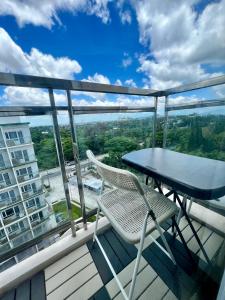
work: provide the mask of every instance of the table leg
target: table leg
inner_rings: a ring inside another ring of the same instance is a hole
[[[154,177],[154,181],[156,185],[156,186],[158,189],[159,193],[163,194],[163,192],[161,188],[161,183],[159,183]]]
[[[186,243],[179,227],[176,221],[176,219],[175,216],[172,217],[172,221],[180,238],[189,256],[194,263],[195,261],[191,253],[191,252]]]
[[[177,193],[175,191],[174,193],[175,197],[179,204],[186,219],[196,239],[202,252],[205,257],[207,262],[210,263],[210,261],[206,252],[201,242],[193,225],[191,222],[191,221],[186,211],[185,207],[179,197]]]

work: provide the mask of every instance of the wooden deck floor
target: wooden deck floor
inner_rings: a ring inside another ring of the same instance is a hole
[[[215,299],[222,270],[219,266],[221,263],[221,253],[223,253],[225,246],[224,238],[211,230],[194,221],[193,224],[197,232],[211,261],[211,265],[207,264],[191,231],[186,221],[183,218],[180,226],[188,246],[191,250],[197,264],[192,263],[178,237],[175,242],[171,239],[170,230],[170,224],[165,224],[164,228],[166,237],[170,244],[177,262],[177,267],[175,267],[169,258],[153,243],[146,239],[145,247],[142,257],[135,290],[135,299],[151,299],[155,300],[160,299],[205,299]],[[91,248],[91,241],[81,247],[50,266],[45,271],[46,294],[48,300],[76,299],[123,299],[116,283],[98,247]],[[127,244],[117,235],[112,228],[102,234],[100,239],[105,248],[114,267],[124,287],[128,292],[137,249],[135,246]]]
[[[199,300],[216,299],[217,292],[221,275],[224,267],[224,263],[225,241],[223,237],[195,221],[192,222],[198,234],[211,261],[211,264],[207,264],[204,256],[200,250],[198,245],[184,217],[179,224],[187,244],[193,255],[194,262],[192,262],[179,238],[172,240],[171,229],[171,224],[167,223],[163,225],[165,235],[177,262],[177,266],[174,266],[170,259],[153,243],[146,238],[135,288],[135,294],[133,298],[143,300],[167,300],[184,299]],[[0,300],[55,300],[72,299],[77,300],[82,299],[101,300],[114,299],[118,300],[123,298],[115,281],[97,245],[93,249],[91,240],[89,242],[72,252],[22,284],[18,287],[4,295]],[[103,233],[99,237],[126,291],[129,290],[133,268],[137,251],[137,247],[126,243],[119,237],[115,231],[111,228]],[[160,242],[156,232],[152,235]]]

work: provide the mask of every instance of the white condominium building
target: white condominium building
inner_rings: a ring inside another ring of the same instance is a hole
[[[52,212],[52,208],[45,199],[43,187],[39,172],[37,161],[34,150],[29,127],[29,123],[21,123],[19,117],[5,117],[0,119],[0,254],[31,239],[55,226],[55,217]]]

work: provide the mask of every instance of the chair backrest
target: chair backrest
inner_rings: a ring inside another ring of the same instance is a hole
[[[97,160],[91,150],[87,150],[86,153],[89,160],[93,162],[96,166],[99,174],[102,178],[105,182],[106,181],[116,187],[121,189],[137,191],[138,192],[142,195],[144,195],[144,192],[139,182],[137,177],[132,173],[128,171],[117,168],[112,167],[105,164]]]

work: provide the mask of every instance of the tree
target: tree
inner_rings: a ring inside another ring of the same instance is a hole
[[[138,145],[137,144],[133,139],[125,137],[126,136],[117,136],[119,137],[114,137],[105,143],[105,151],[109,153],[108,154],[109,156],[104,159],[104,162],[112,166],[120,168],[122,165],[121,158],[124,154],[135,150],[138,149]]]

